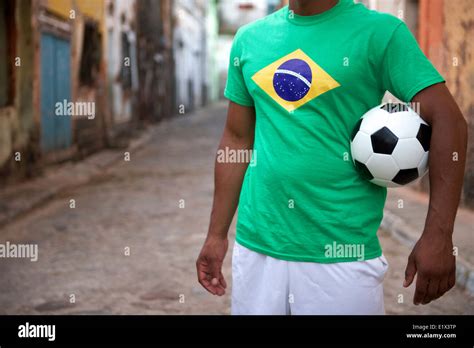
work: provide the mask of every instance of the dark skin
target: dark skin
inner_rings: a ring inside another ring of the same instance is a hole
[[[197,261],[197,267],[198,279],[201,285],[214,295],[223,295],[227,286],[221,271],[224,259],[228,246],[228,231],[237,207],[244,175],[249,163],[219,163],[216,158],[215,165],[215,185],[214,198],[208,234],[205,242]],[[230,101],[225,128],[220,142],[219,149],[253,149],[255,122],[255,111],[253,107],[244,107]]]
[[[319,14],[324,12],[328,10],[338,4],[338,0],[321,0],[317,1],[313,0],[289,0],[289,7],[295,14],[303,16],[307,16]]]
[[[440,297],[454,286],[456,269],[452,238],[455,218],[461,194],[466,156],[467,140],[467,124],[457,104],[444,83],[440,83],[429,87],[421,91],[413,98],[413,102],[419,103],[421,116],[431,126],[432,132],[429,161],[430,199],[428,212],[423,233],[409,257],[405,273],[404,287],[409,287],[417,273],[416,288],[413,303],[418,304],[426,304]]]
[[[455,285],[455,261],[452,238],[455,218],[462,190],[467,143],[467,124],[453,97],[443,82],[431,86],[421,91],[411,101],[419,103],[421,116],[431,127],[432,132],[429,163],[430,197],[429,208],[423,232],[409,256],[405,274],[404,287],[410,286],[416,277],[416,287],[413,300],[414,304],[426,304],[440,297]],[[221,270],[228,246],[228,231],[236,210],[247,163],[221,163],[215,162],[215,192],[208,235],[196,263],[199,283],[213,294],[222,296],[227,286]],[[242,149],[253,149],[255,123],[255,111],[253,107],[246,107],[230,102],[225,129],[220,143],[219,148]],[[324,12],[337,4],[338,0],[292,0],[289,8],[299,15],[311,15]]]

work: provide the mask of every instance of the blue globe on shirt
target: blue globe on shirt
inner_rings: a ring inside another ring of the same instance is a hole
[[[303,98],[310,91],[312,80],[312,72],[308,63],[301,59],[292,59],[283,63],[275,72],[273,80],[273,86],[278,96],[287,101],[297,101]]]

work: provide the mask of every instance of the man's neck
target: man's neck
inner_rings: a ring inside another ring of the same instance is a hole
[[[336,5],[341,0],[289,0],[289,9],[293,11],[296,15],[307,16],[313,15],[320,14],[327,11]]]

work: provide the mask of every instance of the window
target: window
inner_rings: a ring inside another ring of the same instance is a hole
[[[80,84],[93,87],[98,78],[100,70],[101,54],[101,36],[99,32],[97,24],[94,22],[86,22],[84,29],[83,43],[80,67]]]

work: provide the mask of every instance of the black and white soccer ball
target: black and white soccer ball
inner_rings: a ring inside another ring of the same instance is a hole
[[[405,185],[424,175],[428,170],[428,161],[431,132],[430,126],[412,109],[405,104],[397,103],[387,103],[376,107],[365,113],[355,126],[351,139],[351,151],[354,164],[363,177],[375,184],[386,187],[395,187]]]

